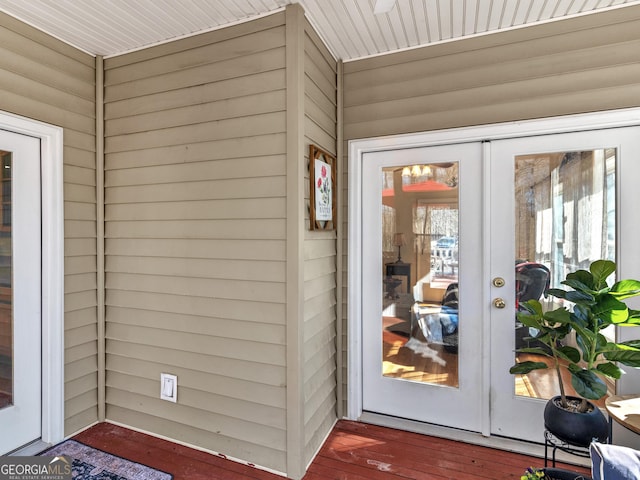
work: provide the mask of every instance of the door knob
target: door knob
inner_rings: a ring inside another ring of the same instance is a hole
[[[506,302],[501,298],[495,298],[493,302],[494,307],[499,308],[497,309],[502,309],[506,307]]]

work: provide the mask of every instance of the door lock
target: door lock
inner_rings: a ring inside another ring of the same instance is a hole
[[[503,287],[505,284],[505,280],[501,277],[497,277],[493,279],[493,285],[496,287]]]
[[[506,307],[506,302],[501,298],[495,298],[493,301],[494,308],[503,309]]]

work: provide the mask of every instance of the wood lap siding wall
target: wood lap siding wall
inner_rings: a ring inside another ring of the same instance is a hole
[[[336,231],[310,231],[306,228],[304,243],[304,332],[303,336],[304,376],[304,400],[305,464],[310,462],[321,445],[336,419]],[[314,144],[336,156],[336,78],[337,64],[309,23],[305,21],[305,58],[304,63],[305,77],[305,131],[306,159],[308,163],[308,144]],[[308,203],[310,186],[307,178],[305,197]],[[305,217],[308,226],[309,215],[307,210]]]
[[[69,46],[0,12],[0,109],[64,128],[64,255],[65,283],[64,287],[65,363],[65,434],[70,434],[97,421],[97,350],[96,251],[95,58]]]
[[[640,6],[606,12],[383,56],[344,63],[344,117],[345,163],[348,141],[352,139],[415,132],[639,106],[640,99]],[[346,384],[342,387],[346,397]]]
[[[106,303],[107,418],[125,424],[280,471],[286,471],[285,212],[285,16],[280,14],[105,60]],[[178,404],[159,400],[159,381],[161,371],[178,376]]]

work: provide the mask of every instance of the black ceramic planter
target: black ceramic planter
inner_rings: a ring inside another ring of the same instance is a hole
[[[558,438],[572,445],[584,447],[588,447],[593,439],[605,443],[608,437],[609,427],[608,423],[605,417],[599,409],[589,402],[590,406],[592,407],[590,412],[582,413],[573,412],[565,410],[557,405],[561,398],[558,396],[549,400],[546,405],[544,412],[544,418],[545,428]],[[567,396],[567,399],[580,400],[579,398]]]
[[[567,470],[562,469],[550,468],[545,468],[543,470],[549,479],[554,480],[592,480],[591,477]]]

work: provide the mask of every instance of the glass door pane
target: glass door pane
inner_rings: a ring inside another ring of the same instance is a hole
[[[580,269],[588,269],[591,262],[600,259],[615,260],[616,204],[616,148],[604,148],[595,150],[565,151],[515,156],[515,196],[516,310],[522,309],[518,303],[532,299],[540,300],[546,312],[563,305],[563,300],[544,295],[548,288],[564,288],[561,284],[567,273]],[[522,396],[547,399],[559,394],[554,369],[548,369],[515,376],[515,393]],[[516,322],[516,348],[536,347],[535,332]],[[530,353],[516,353],[516,361],[549,361],[547,357]],[[566,382],[568,394],[572,394],[570,382]],[[615,332],[612,328],[609,334],[612,340]],[[610,384],[610,391],[614,392],[614,385]]]
[[[452,387],[458,387],[458,234],[458,162],[393,166],[382,168],[382,286],[382,372],[383,376]]]
[[[0,151],[0,161],[2,170],[0,174],[2,185],[0,192],[0,323],[0,409],[13,405],[13,318],[12,311],[12,253],[11,230],[11,178],[12,156],[10,152]]]

